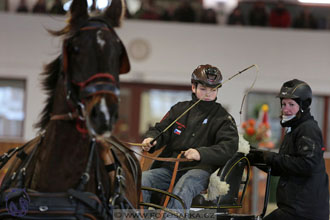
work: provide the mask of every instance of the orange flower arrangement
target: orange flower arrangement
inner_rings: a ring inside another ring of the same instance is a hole
[[[242,124],[242,127],[244,131],[243,136],[250,144],[251,145],[255,147],[263,147],[272,148],[274,145],[270,140],[271,135],[270,130],[270,126],[268,122],[268,105],[263,105],[261,109],[262,116],[261,121],[258,126],[255,119],[250,119],[246,121]]]

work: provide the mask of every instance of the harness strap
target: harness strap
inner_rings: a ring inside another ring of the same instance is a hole
[[[67,193],[76,199],[88,206],[94,210],[96,210],[100,217],[101,216],[104,220],[110,219],[110,217],[107,211],[103,206],[96,196],[89,196],[79,191],[73,189],[69,189]],[[79,210],[78,213],[79,215]],[[80,213],[83,214],[85,213]]]
[[[106,142],[110,143],[110,144],[120,151],[124,153],[126,158],[127,158],[129,164],[135,181],[135,184],[137,184],[137,183],[139,168],[135,163],[133,158],[128,154],[126,153],[125,149],[130,151],[131,152],[135,153],[135,151],[134,151],[127,146],[123,144],[113,137],[109,138],[111,139],[106,139]],[[111,150],[114,156],[115,157],[116,157],[115,153]],[[118,158],[114,158],[118,161],[119,162]],[[106,146],[104,147],[108,147],[110,146]]]
[[[115,172],[116,170],[115,183],[114,181],[115,189],[114,196],[118,195],[122,195],[123,192],[125,187],[125,177],[122,169],[122,165],[120,161],[117,156],[113,150],[114,149],[110,149],[110,151],[111,151],[116,165],[115,165],[116,167]]]
[[[33,139],[31,140],[23,145],[24,146],[12,148],[2,155],[0,157],[0,169],[4,166],[15,153],[20,151],[24,149],[24,148],[32,143],[35,139]]]
[[[105,169],[107,173],[111,172],[116,170],[116,164],[114,163],[106,165],[105,164]]]
[[[17,179],[17,187],[19,188],[23,188],[24,186],[26,171],[26,170],[28,167],[32,159],[38,148],[42,142],[43,138],[41,138],[38,144],[33,150],[30,155],[29,155],[27,160],[24,161],[27,161],[23,164],[23,168],[20,169]]]
[[[110,152],[111,151],[115,161],[116,171],[115,187],[115,192],[113,196],[109,199],[109,201],[113,208],[118,208],[122,210],[126,210],[135,211],[134,207],[128,199],[123,194],[125,190],[124,188],[126,187],[125,178],[121,164],[121,163],[112,148],[110,148]],[[131,167],[133,174],[134,178],[137,178],[134,173],[134,167]],[[123,152],[124,152],[122,148],[121,147],[117,148],[117,149]],[[138,219],[142,219],[139,217],[138,215]],[[124,155],[127,157],[127,154]],[[131,166],[133,165],[129,163],[130,165]],[[134,181],[137,182],[137,179]]]
[[[36,138],[31,140],[19,148],[17,147],[9,151],[10,153],[1,157],[2,160],[3,158],[3,161],[0,160],[1,164],[0,165],[0,170],[16,152],[23,152],[24,148],[28,146],[39,138],[37,145],[33,148],[32,152],[28,155],[27,160],[21,160],[23,161],[21,165],[19,167],[21,168],[17,176],[17,172],[13,172],[11,176],[10,177],[6,175],[1,185],[0,192],[1,192],[7,189],[17,177],[18,181],[16,187],[21,188],[23,188],[24,182],[24,178],[26,169],[28,166],[32,158],[38,147],[42,142],[43,138],[42,134]],[[24,154],[26,154],[25,151]]]
[[[23,148],[18,154],[17,152],[17,157],[23,161],[27,158],[28,155],[24,150]]]
[[[95,153],[96,155],[96,175],[97,189],[99,193],[99,197],[101,200],[103,205],[109,214],[110,214],[110,211],[108,206],[106,197],[105,196],[105,192],[104,187],[102,183],[100,167],[100,159],[98,150],[97,149]]]
[[[94,137],[91,141],[90,146],[90,152],[86,168],[84,173],[82,174],[80,183],[79,184],[77,188],[79,191],[83,191],[90,178],[90,173],[89,175],[91,168],[94,155],[95,147],[95,142],[96,144]]]

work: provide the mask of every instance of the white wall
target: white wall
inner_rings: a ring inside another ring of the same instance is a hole
[[[191,71],[200,64],[210,63],[219,67],[222,71],[225,79],[245,68],[253,64],[257,64],[261,70],[254,89],[257,90],[277,92],[284,81],[296,78],[307,81],[311,86],[315,94],[323,94],[330,95],[330,31],[306,31],[274,29],[266,28],[210,26],[206,25],[139,21],[130,21],[125,22],[122,28],[117,30],[130,54],[134,39],[141,39],[149,45],[150,53],[146,59],[140,61],[131,58],[132,71],[128,74],[121,77],[122,81],[131,81],[182,84],[189,85]],[[40,86],[40,73],[44,64],[48,63],[60,53],[60,40],[49,35],[45,28],[58,29],[64,26],[65,18],[61,17],[24,15],[0,13],[0,40],[1,44],[0,61],[0,77],[27,78],[27,113],[24,131],[24,140],[34,137],[36,131],[32,129],[32,125],[36,122],[43,106],[44,96]],[[256,71],[255,67],[223,85],[220,91],[218,100],[229,108],[229,110],[237,120],[242,97],[253,81]]]

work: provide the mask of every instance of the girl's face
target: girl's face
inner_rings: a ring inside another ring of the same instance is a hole
[[[300,106],[292,99],[282,99],[282,107],[281,105],[282,113],[283,115],[288,116],[296,115],[298,112],[300,108]]]
[[[212,101],[216,99],[217,95],[217,93],[218,89],[204,86],[205,85],[197,84],[197,89],[195,85],[196,84],[192,84],[192,92],[196,94],[197,98],[202,100],[205,101]]]

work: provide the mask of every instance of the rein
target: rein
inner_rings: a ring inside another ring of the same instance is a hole
[[[137,146],[143,146],[143,144],[137,143],[132,143],[120,141],[120,142],[125,143],[121,146],[123,146],[128,150],[142,157],[153,160],[168,162],[189,162],[194,160],[183,158],[166,158],[150,156],[143,153],[139,153],[131,149],[128,145]],[[67,113],[69,114],[53,115],[51,118],[51,120],[63,120],[65,121],[72,120],[76,119],[79,115],[77,113],[72,115],[73,114]],[[111,144],[113,144],[112,142],[107,139],[105,140]]]
[[[192,159],[182,158],[171,158],[159,157],[155,157],[147,155],[142,153],[142,154],[135,151],[129,148],[128,146],[124,145],[126,148],[138,155],[145,158],[150,159],[157,161],[172,162],[189,162],[193,161]]]

